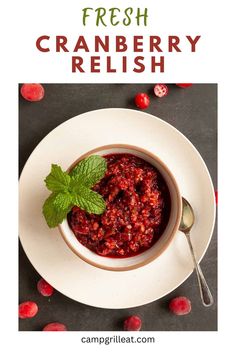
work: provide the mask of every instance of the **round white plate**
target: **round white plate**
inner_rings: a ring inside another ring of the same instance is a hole
[[[52,163],[59,164],[65,169],[82,154],[96,147],[108,144],[125,143],[142,147],[159,156],[167,165],[174,174],[182,194],[191,203],[196,214],[196,222],[192,230],[192,240],[198,260],[202,258],[209,244],[213,231],[215,219],[215,206],[214,191],[210,176],[205,164],[200,155],[191,143],[176,129],[162,120],[149,114],[134,110],[122,109],[103,109],[85,113],[70,119],[56,128],[43,139],[35,149],[27,161],[20,178],[20,195],[19,199],[20,213],[19,221],[21,242],[28,257],[35,268],[52,286],[65,295],[77,301],[90,305],[103,308],[129,308],[145,304],[160,298],[175,289],[191,274],[193,267],[186,239],[182,233],[178,232],[173,242],[164,253],[154,261],[140,269],[123,272],[106,271],[89,265],[76,256],[67,246],[60,235],[58,229],[49,229],[42,215],[42,205],[48,194],[44,184],[44,179],[48,174]]]

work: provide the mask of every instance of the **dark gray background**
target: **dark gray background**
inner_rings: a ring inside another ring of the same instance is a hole
[[[186,89],[179,88],[174,85],[169,85],[169,96],[159,99],[153,95],[153,84],[44,84],[45,96],[42,101],[33,103],[26,101],[20,97],[19,102],[19,144],[20,152],[19,156],[20,172],[30,154],[44,136],[61,123],[78,114],[101,108],[118,107],[136,109],[133,99],[137,92],[146,92],[150,94],[151,102],[149,107],[146,111],[161,118],[171,124],[183,133],[197,148],[207,165],[216,189],[217,177],[217,84],[195,84],[191,87]],[[35,318],[19,321],[19,331],[40,331],[45,324],[56,321],[65,323],[70,331],[91,331],[95,330],[104,331],[121,331],[123,320],[128,316],[134,314],[141,316],[143,323],[142,330],[168,331],[183,330],[217,330],[217,238],[215,230],[209,247],[201,265],[214,297],[216,303],[210,308],[204,308],[201,303],[195,274],[191,275],[183,284],[170,294],[150,304],[130,309],[114,310],[102,309],[88,306],[69,299],[57,291],[49,298],[41,296],[37,291],[36,286],[39,276],[28,260],[20,244],[19,247],[19,302],[30,300],[37,302],[40,310]],[[192,303],[192,312],[186,316],[174,316],[168,310],[168,301],[175,296],[183,295],[189,297]]]

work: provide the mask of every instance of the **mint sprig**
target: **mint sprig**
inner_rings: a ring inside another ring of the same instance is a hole
[[[97,182],[103,178],[105,173],[107,169],[107,164],[105,159],[100,157],[101,156],[93,155],[83,160],[72,170],[70,174],[74,179],[80,183],[83,182],[82,184],[88,187],[89,188],[93,187]]]
[[[103,197],[91,189],[91,188],[103,178],[107,169],[107,165],[106,160],[102,157],[97,155],[93,155],[79,162],[77,166],[69,173],[62,170],[60,166],[53,164],[51,166],[51,171],[45,180],[46,187],[52,192],[43,204],[43,214],[49,227],[51,228],[55,227],[63,221],[73,206],[77,206],[89,213],[97,214],[101,214],[105,211],[106,205]]]
[[[68,213],[71,209],[71,203],[66,207],[68,208],[60,207],[56,201],[59,194],[55,193],[51,193],[51,194],[46,200],[44,203],[43,208],[43,214],[49,227],[52,228],[56,227],[58,224],[62,223],[62,222]]]
[[[50,174],[46,177],[45,182],[48,189],[53,192],[62,192],[67,191],[70,184],[70,176],[65,172],[63,172],[60,166],[53,164],[51,166],[51,170]]]

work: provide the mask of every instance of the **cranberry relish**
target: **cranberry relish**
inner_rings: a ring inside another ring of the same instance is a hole
[[[75,206],[68,215],[68,221],[71,228],[80,243],[81,243],[92,251],[102,256],[115,257],[128,257],[136,255],[151,247],[160,237],[164,230],[168,222],[170,213],[170,197],[168,188],[164,180],[159,171],[147,162],[142,159],[131,154],[120,154],[113,154],[105,155],[107,162],[107,170],[103,179],[94,186],[93,190],[101,194],[106,202],[106,211],[101,215],[89,214]]]

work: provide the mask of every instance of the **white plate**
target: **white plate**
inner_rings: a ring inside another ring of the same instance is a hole
[[[56,128],[43,139],[35,149],[27,161],[20,178],[20,196],[19,200],[20,208],[20,239],[27,256],[37,271],[54,287],[65,295],[77,301],[90,305],[103,308],[129,308],[145,304],[160,298],[175,289],[191,274],[193,267],[187,243],[185,237],[179,232],[167,250],[153,262],[139,269],[123,272],[115,272],[102,270],[89,265],[76,256],[65,244],[57,229],[49,229],[41,213],[42,205],[48,194],[44,184],[44,179],[50,170],[51,163],[57,163],[65,169],[82,154],[96,147],[108,144],[126,143],[142,147],[159,156],[161,160],[165,162],[175,176],[181,192],[191,203],[196,214],[196,222],[192,231],[192,240],[198,260],[202,258],[209,244],[213,231],[215,219],[215,206],[214,191],[211,179],[205,164],[200,155],[191,143],[176,129],[162,120],[149,114],[137,110],[119,109],[105,109],[88,112],[75,117],[67,121]]]

